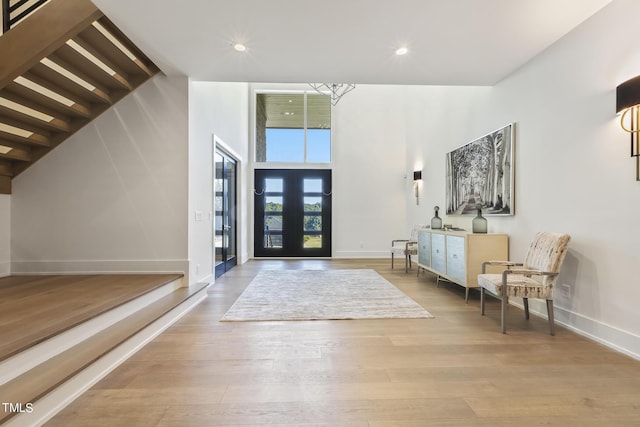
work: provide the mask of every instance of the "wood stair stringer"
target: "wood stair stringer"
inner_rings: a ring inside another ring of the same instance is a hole
[[[3,162],[0,172],[0,194],[11,194],[11,180],[91,121],[159,72],[159,68],[138,48],[89,0],[53,0],[46,3],[0,37],[0,99],[0,158]],[[30,148],[15,147],[16,142]]]

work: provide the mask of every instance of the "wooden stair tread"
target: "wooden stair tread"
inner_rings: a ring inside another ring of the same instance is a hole
[[[0,386],[0,395],[7,396],[12,396],[12,400],[18,402],[33,402],[73,376],[147,326],[201,291],[209,285],[204,283],[176,289],[170,294],[149,305],[85,340],[81,343],[55,356],[26,373]],[[0,413],[0,423],[8,416]]]
[[[182,277],[177,274],[161,275],[105,275],[11,276],[0,279],[0,335],[4,337],[0,345],[0,361],[63,332],[77,325]]]

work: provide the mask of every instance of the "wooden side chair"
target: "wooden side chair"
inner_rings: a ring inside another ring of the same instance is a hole
[[[529,320],[529,312],[528,299],[533,298],[546,300],[550,331],[551,336],[555,334],[554,325],[552,288],[556,280],[567,251],[570,236],[565,234],[546,232],[538,232],[529,248],[523,263],[516,263],[505,261],[492,261],[484,262],[482,266],[482,274],[478,275],[478,282],[481,292],[480,307],[481,315],[484,315],[485,294],[487,291],[501,300],[501,323],[502,333],[506,333],[506,313],[509,297],[522,297],[524,306],[525,318]],[[508,267],[500,274],[486,274],[487,265]],[[538,276],[540,280],[535,280],[532,276]]]
[[[398,239],[392,240],[391,249],[391,256],[392,270],[394,267],[394,255],[402,255],[405,259],[405,273],[412,267],[411,255],[416,256],[418,252],[418,246],[417,242],[418,238],[418,232],[422,229],[431,227],[429,225],[423,224],[414,224],[412,228],[411,234],[409,239]]]

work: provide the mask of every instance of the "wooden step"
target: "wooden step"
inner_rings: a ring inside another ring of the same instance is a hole
[[[148,302],[156,300],[182,286],[182,275],[174,274],[112,274],[110,275],[17,275],[0,278],[0,334],[3,338],[0,344],[0,384],[4,383],[1,373],[5,360],[18,353],[22,353],[44,341],[51,340],[64,333],[97,317],[134,301],[143,298]]]
[[[1,366],[0,396],[9,396],[12,403],[30,403],[38,410],[31,413],[0,413],[0,424],[7,421],[7,425],[40,425],[113,369],[192,307],[206,297],[207,283],[178,288],[177,283],[171,282],[153,291],[111,309],[3,361]]]

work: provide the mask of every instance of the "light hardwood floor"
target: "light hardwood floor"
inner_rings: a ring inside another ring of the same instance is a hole
[[[50,421],[48,426],[365,426],[369,427],[466,426],[640,426],[640,363],[559,327],[555,337],[549,335],[546,320],[534,317],[526,322],[521,309],[509,307],[508,335],[500,334],[499,301],[489,298],[485,317],[480,316],[478,292],[472,292],[468,306],[464,301],[464,288],[445,283],[436,288],[432,274],[405,274],[403,268],[390,269],[390,260],[253,260],[230,271],[209,289],[209,298]],[[222,316],[260,269],[306,269],[373,268],[431,312],[435,319],[403,319],[279,322],[218,322]]]

